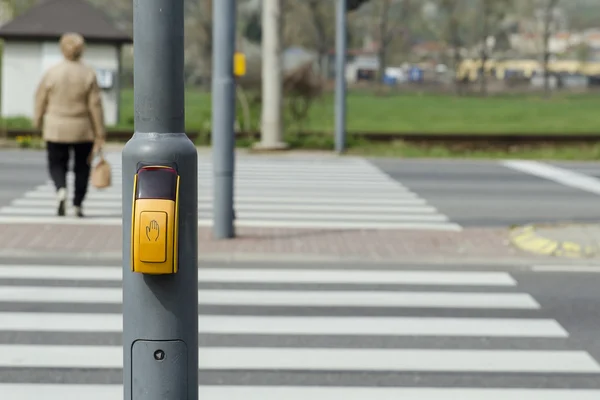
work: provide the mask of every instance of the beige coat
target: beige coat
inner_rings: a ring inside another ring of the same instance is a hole
[[[41,129],[44,141],[68,143],[89,142],[103,143],[105,137],[104,116],[100,90],[97,83],[95,71],[80,61],[84,46],[84,39],[79,34],[66,34],[61,38],[60,45],[65,59],[48,70],[41,79],[35,97],[35,103],[34,124],[37,129]]]

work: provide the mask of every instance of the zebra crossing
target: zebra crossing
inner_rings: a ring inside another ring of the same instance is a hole
[[[359,158],[288,157],[284,158],[242,155],[237,157],[235,192],[236,224],[240,226],[267,227],[341,229],[415,229],[459,231],[461,226],[452,222],[424,199],[387,175],[366,160]],[[116,152],[106,154],[107,161],[111,164],[113,175],[113,187],[100,190],[91,187],[84,206],[88,219],[55,218],[55,190],[50,180],[0,208],[0,220],[8,222],[25,222],[29,220],[46,223],[101,224],[119,225],[121,221],[121,154]],[[212,165],[210,157],[199,155],[198,169],[199,225],[212,226]],[[73,196],[73,174],[68,176],[69,198]]]
[[[599,380],[600,365],[588,352],[568,347],[569,332],[555,320],[546,316],[537,300],[521,289],[511,273],[488,271],[340,269],[333,267],[262,267],[234,264],[199,268],[199,348],[200,398],[206,400],[278,400],[283,399],[342,400],[488,400],[588,400],[600,398],[600,390],[573,389],[581,377]],[[117,266],[0,264],[0,398],[13,400],[72,399],[102,400],[122,398],[122,361],[121,268]],[[570,388],[562,389],[555,379]]]

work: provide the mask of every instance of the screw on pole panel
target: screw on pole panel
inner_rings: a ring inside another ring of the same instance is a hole
[[[134,0],[134,87],[135,133],[122,150],[123,303],[123,380],[124,400],[154,400],[177,399],[198,400],[198,151],[185,133],[184,78],[184,0]]]

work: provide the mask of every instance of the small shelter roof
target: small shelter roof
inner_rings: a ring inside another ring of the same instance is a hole
[[[58,40],[65,32],[75,32],[81,34],[87,42],[120,44],[131,43],[132,39],[129,35],[115,27],[103,12],[84,0],[46,0],[0,27],[0,39],[31,41]]]

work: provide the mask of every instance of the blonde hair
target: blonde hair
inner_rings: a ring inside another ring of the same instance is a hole
[[[61,36],[60,41],[60,47],[63,54],[65,58],[70,60],[75,61],[80,59],[83,53],[85,45],[85,41],[82,35],[75,33],[66,33]]]

